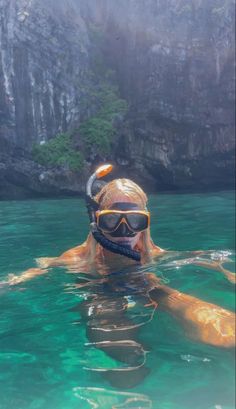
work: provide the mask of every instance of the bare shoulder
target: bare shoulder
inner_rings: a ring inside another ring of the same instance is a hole
[[[84,243],[83,244],[76,246],[70,249],[69,249],[63,253],[59,256],[59,259],[63,260],[69,260],[73,261],[73,259],[77,259],[83,257],[84,254],[86,249]]]

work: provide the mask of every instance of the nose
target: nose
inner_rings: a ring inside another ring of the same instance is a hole
[[[128,233],[129,232],[127,226],[123,221],[119,227],[120,233],[122,236],[126,236]]]
[[[129,230],[129,229],[125,222],[121,222],[121,223],[117,229],[112,233],[111,234],[112,237],[132,237],[136,234]]]

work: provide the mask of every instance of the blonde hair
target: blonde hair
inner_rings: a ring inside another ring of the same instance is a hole
[[[96,196],[95,199],[99,204],[100,209],[105,209],[110,207],[113,203],[121,201],[126,199],[136,203],[138,205],[143,209],[147,208],[146,207],[147,201],[147,196],[139,186],[133,181],[128,179],[123,178],[121,179],[116,179],[105,185],[101,190]]]
[[[141,187],[131,180],[123,178],[121,179],[116,179],[106,184],[101,190],[95,197],[95,199],[99,205],[99,208],[103,210],[109,208],[114,202],[128,201],[136,203],[142,210],[146,209],[148,199]],[[141,253],[141,262],[143,263],[151,261],[152,250],[155,246],[151,238],[150,233],[150,228],[140,233],[140,238],[135,248],[135,249]],[[98,244],[94,238],[90,232],[86,242],[89,250],[87,256],[92,264],[96,258],[101,252],[102,247]]]

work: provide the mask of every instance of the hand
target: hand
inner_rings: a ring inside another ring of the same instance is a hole
[[[43,270],[39,268],[32,268],[25,271],[25,272],[18,276],[14,274],[9,274],[8,276],[8,280],[5,282],[9,285],[15,285],[21,283],[30,279],[38,275],[41,275],[47,273],[48,270],[45,269]]]
[[[8,275],[8,280],[5,282],[9,285],[15,285],[21,282],[21,277],[11,273],[9,274]]]
[[[222,269],[222,271],[227,279],[231,282],[231,283],[236,284],[236,274],[229,271],[225,269],[224,268],[224,272]]]

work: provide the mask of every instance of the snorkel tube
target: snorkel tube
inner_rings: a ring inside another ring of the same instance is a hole
[[[94,182],[110,173],[113,169],[113,166],[110,164],[106,164],[101,166],[92,174],[88,180],[86,187],[86,204],[90,221],[90,229],[92,234],[96,241],[106,249],[114,253],[122,255],[132,259],[136,261],[140,262],[141,258],[140,253],[127,247],[118,244],[106,238],[102,232],[98,227],[96,221],[96,217],[95,213],[99,208],[99,204],[93,199],[92,194],[92,187]]]

